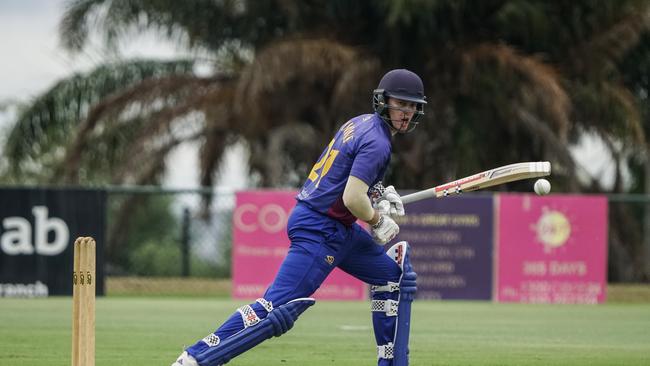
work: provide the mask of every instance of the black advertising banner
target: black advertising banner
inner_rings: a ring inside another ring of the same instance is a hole
[[[493,254],[493,198],[489,196],[482,196],[451,197],[443,199],[432,199],[411,203],[406,208],[407,215],[396,220],[400,226],[400,232],[397,239],[409,242],[411,249],[411,261],[414,269],[418,276],[416,298],[421,299],[467,299],[490,300],[492,296]]]
[[[80,236],[91,236],[97,241],[97,260],[96,286],[98,295],[104,295],[103,247],[106,204],[106,193],[102,190],[69,189],[7,188],[0,188],[0,297],[38,297],[52,295],[72,295],[73,241]]]

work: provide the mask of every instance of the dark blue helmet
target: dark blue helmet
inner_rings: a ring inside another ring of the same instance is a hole
[[[408,127],[406,133],[412,130],[417,126],[419,118],[424,115],[423,107],[427,104],[422,80],[419,76],[411,71],[404,69],[396,69],[388,72],[383,76],[377,88],[373,92],[373,110],[377,113],[393,128],[388,116],[388,109],[390,108],[387,103],[387,98],[393,98],[416,103],[417,109]]]

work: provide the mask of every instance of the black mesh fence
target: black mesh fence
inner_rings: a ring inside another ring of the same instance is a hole
[[[650,282],[650,195],[630,194],[608,195],[608,282]]]
[[[106,272],[108,276],[185,277],[224,278],[230,276],[231,220],[234,203],[234,192],[224,190],[175,190],[137,187],[139,188],[109,188],[106,240]]]

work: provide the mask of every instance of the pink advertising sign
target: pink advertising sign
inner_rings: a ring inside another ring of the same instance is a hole
[[[503,194],[498,196],[498,219],[496,300],[502,302],[547,303],[600,303],[605,301],[606,292],[607,232],[607,199],[601,196],[556,195],[541,197],[530,195]]]
[[[232,258],[233,262],[232,277],[232,297],[242,299],[248,299],[261,297],[268,286],[273,280],[277,271],[289,248],[289,241],[286,231],[286,226],[289,215],[295,204],[295,191],[245,191],[236,193],[236,206],[233,216],[233,241]],[[367,285],[338,269],[333,271],[315,294],[315,298],[323,300],[362,300],[367,298]]]

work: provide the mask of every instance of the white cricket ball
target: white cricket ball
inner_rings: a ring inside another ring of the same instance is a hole
[[[549,193],[551,189],[551,185],[549,181],[545,179],[539,179],[535,182],[534,187],[534,191],[539,195],[545,195]]]

